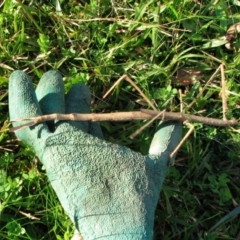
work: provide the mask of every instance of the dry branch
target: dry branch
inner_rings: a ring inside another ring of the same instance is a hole
[[[178,112],[164,112],[163,114],[165,119],[168,120],[175,120],[184,122],[185,121],[201,123],[214,126],[235,126],[239,124],[239,121],[235,119],[233,120],[223,120],[214,118],[204,117],[194,115],[190,114],[186,114]],[[154,116],[159,113],[157,112],[159,111],[150,110],[146,109],[142,109],[140,110],[144,113],[150,114],[153,116]],[[161,118],[160,116],[159,118]]]
[[[226,120],[227,118],[226,119],[227,105],[226,88],[226,82],[225,77],[224,66],[223,64],[219,65],[221,66],[221,76],[222,92],[222,102],[223,116],[223,120]]]
[[[16,131],[25,127],[33,126],[36,124],[41,123],[47,121],[57,120],[72,121],[90,121],[94,122],[99,121],[97,122],[104,121],[125,121],[138,120],[151,119],[159,114],[158,119],[171,120],[175,120],[183,122],[187,120],[190,122],[196,122],[214,126],[235,126],[240,122],[237,120],[222,120],[213,118],[203,117],[198,116],[189,114],[185,114],[177,112],[161,112],[152,110],[142,109],[141,111],[129,112],[104,113],[98,113],[79,114],[75,113],[69,114],[53,114],[40,116],[31,118],[17,119],[11,121],[11,123],[14,122],[27,121],[27,123],[21,125],[16,127],[10,128],[10,131]]]
[[[112,86],[103,97],[104,100],[109,94],[116,86],[116,84],[117,86],[119,82],[120,83],[123,79],[130,83],[139,93],[152,108],[153,109],[156,111],[157,111],[156,107],[153,104],[141,90],[131,79],[127,74],[125,74],[121,76]]]

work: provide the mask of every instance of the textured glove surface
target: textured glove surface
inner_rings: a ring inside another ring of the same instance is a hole
[[[96,123],[59,121],[41,124],[28,128],[17,130],[16,136],[33,147],[46,169],[48,177],[63,207],[82,235],[85,240],[92,239],[152,239],[153,230],[154,214],[160,191],[168,169],[169,156],[181,139],[182,127],[181,122],[169,121],[161,124],[160,129],[155,135],[150,148],[148,156],[144,156],[124,147],[104,141],[99,125]],[[39,83],[35,93],[32,83],[26,74],[21,71],[14,71],[10,77],[9,84],[9,104],[11,120],[15,119],[39,116],[43,114],[58,113],[90,113],[90,91],[85,85],[79,84],[75,85],[64,98],[63,80],[57,71],[50,71],[44,74]],[[22,125],[22,122],[16,122],[14,126]]]

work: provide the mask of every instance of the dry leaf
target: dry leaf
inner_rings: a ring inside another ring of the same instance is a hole
[[[199,79],[201,75],[201,71],[200,70],[192,69],[180,69],[177,71],[177,75],[174,79],[176,83],[186,86],[186,85],[190,85],[194,83],[195,81]]]

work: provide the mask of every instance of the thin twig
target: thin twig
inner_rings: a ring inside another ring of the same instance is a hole
[[[148,103],[152,108],[153,109],[156,111],[158,110],[156,108],[153,104],[141,90],[131,79],[127,74],[125,78],[127,82],[128,81],[131,85],[135,87],[135,88],[140,94]]]
[[[127,74],[125,74],[121,76],[112,86],[103,97],[104,100],[115,87],[116,85],[124,79],[132,85],[139,93],[152,108],[153,109],[156,111],[157,111],[156,107],[153,104],[146,96],[141,90],[131,79]]]
[[[229,128],[234,132],[240,133],[240,129],[236,129],[232,127]]]
[[[173,157],[178,151],[182,145],[186,140],[192,132],[194,130],[194,126],[190,123],[189,122],[185,122],[185,126],[186,125],[190,126],[190,128],[184,137],[177,146],[174,150],[170,155],[170,158],[174,158]]]
[[[202,50],[199,51],[201,52],[208,56],[214,60],[220,63],[221,65],[223,62],[221,59],[217,58],[210,54]]]
[[[222,91],[222,100],[223,116],[223,120],[224,120],[228,119],[226,118],[227,106],[226,89],[225,73],[224,69],[224,65],[223,64],[219,65],[221,66],[221,75]]]
[[[25,127],[33,126],[36,124],[41,123],[47,121],[55,120],[76,121],[90,121],[94,122],[107,121],[125,121],[138,120],[151,119],[155,116],[159,114],[159,120],[164,116],[164,120],[175,120],[183,122],[187,120],[190,122],[196,122],[214,126],[234,126],[238,125],[239,121],[237,120],[224,120],[212,118],[198,116],[189,114],[185,114],[177,112],[165,112],[161,113],[158,111],[143,109],[141,111],[129,112],[103,113],[98,113],[100,114],[95,113],[81,114],[74,113],[68,114],[52,114],[29,118],[11,120],[10,123],[24,121],[29,121],[26,123],[16,127],[10,128],[10,131],[16,131]]]
[[[20,213],[28,218],[32,220],[41,220],[41,219],[30,214],[31,213],[26,213],[22,211],[19,211],[19,213]]]
[[[182,91],[183,90],[179,89],[179,93],[180,107],[180,112],[183,112],[183,104]]]
[[[104,95],[103,98],[104,100],[109,94],[116,86],[116,84],[117,86],[119,82],[120,83],[125,77],[125,75],[122,75],[111,87]]]
[[[131,134],[129,138],[132,139],[133,139],[138,135],[147,127],[153,122],[157,119],[159,118],[159,116],[165,117],[163,116],[163,112],[165,112],[165,110],[162,111],[158,113],[160,114],[158,114],[154,117],[148,122],[142,126],[142,127],[137,130],[132,134]]]
[[[189,108],[187,109],[191,108],[196,101],[203,93],[205,91],[207,87],[212,81],[221,69],[221,65],[220,65],[210,78],[202,89],[201,91],[193,101],[189,104],[187,108]]]

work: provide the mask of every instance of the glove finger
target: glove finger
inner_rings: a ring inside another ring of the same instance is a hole
[[[147,171],[153,182],[152,188],[153,192],[158,193],[158,196],[162,188],[163,183],[168,171],[169,163],[173,163],[175,156],[170,160],[170,155],[174,150],[177,146],[181,140],[182,132],[182,123],[175,121],[167,121],[159,124],[159,130],[155,134],[150,146],[149,154],[146,158]]]
[[[18,70],[12,73],[9,79],[9,104],[10,120],[34,117],[41,116],[42,114],[41,110],[36,97],[34,88],[32,83],[27,74],[22,71]],[[24,141],[30,145],[35,148],[38,155],[44,141],[39,139],[47,136],[49,131],[46,124],[38,124],[32,127],[28,127],[15,131],[18,138]],[[14,128],[15,127],[23,124],[27,122],[25,121],[17,122],[13,123]]]
[[[150,146],[149,153],[149,155],[162,156],[165,156],[167,161],[170,160],[170,162],[174,162],[175,157],[174,155],[172,159],[169,159],[170,154],[172,153],[177,146],[181,140],[182,136],[182,123],[177,121],[167,121],[160,124],[159,129],[155,134]],[[162,157],[161,156],[161,161],[162,161]]]
[[[50,70],[44,74],[43,75],[38,84],[36,91],[36,95],[43,114],[61,113],[65,113],[65,105],[64,90],[64,86],[63,82],[62,77],[59,72],[54,70]],[[54,121],[48,121],[47,123],[51,131],[54,132]]]
[[[74,113],[91,113],[90,109],[91,93],[88,87],[83,84],[80,83],[73,86],[67,94],[65,98],[65,106],[66,112],[67,114]],[[66,122],[62,122],[58,124],[56,132],[60,132],[68,130],[70,126],[74,128],[73,129],[77,130],[81,130],[87,133],[88,133],[89,129],[89,124],[88,122],[80,121],[70,121]]]
[[[36,91],[36,95],[43,114],[62,113],[66,112],[65,111],[65,107],[64,90],[64,86],[63,82],[62,77],[59,72],[54,70],[50,70],[44,74],[43,75],[38,84]]]
[[[89,134],[93,134],[92,135],[99,138],[100,139],[104,139],[104,138],[101,128],[100,124],[97,122],[90,122],[89,125]]]

